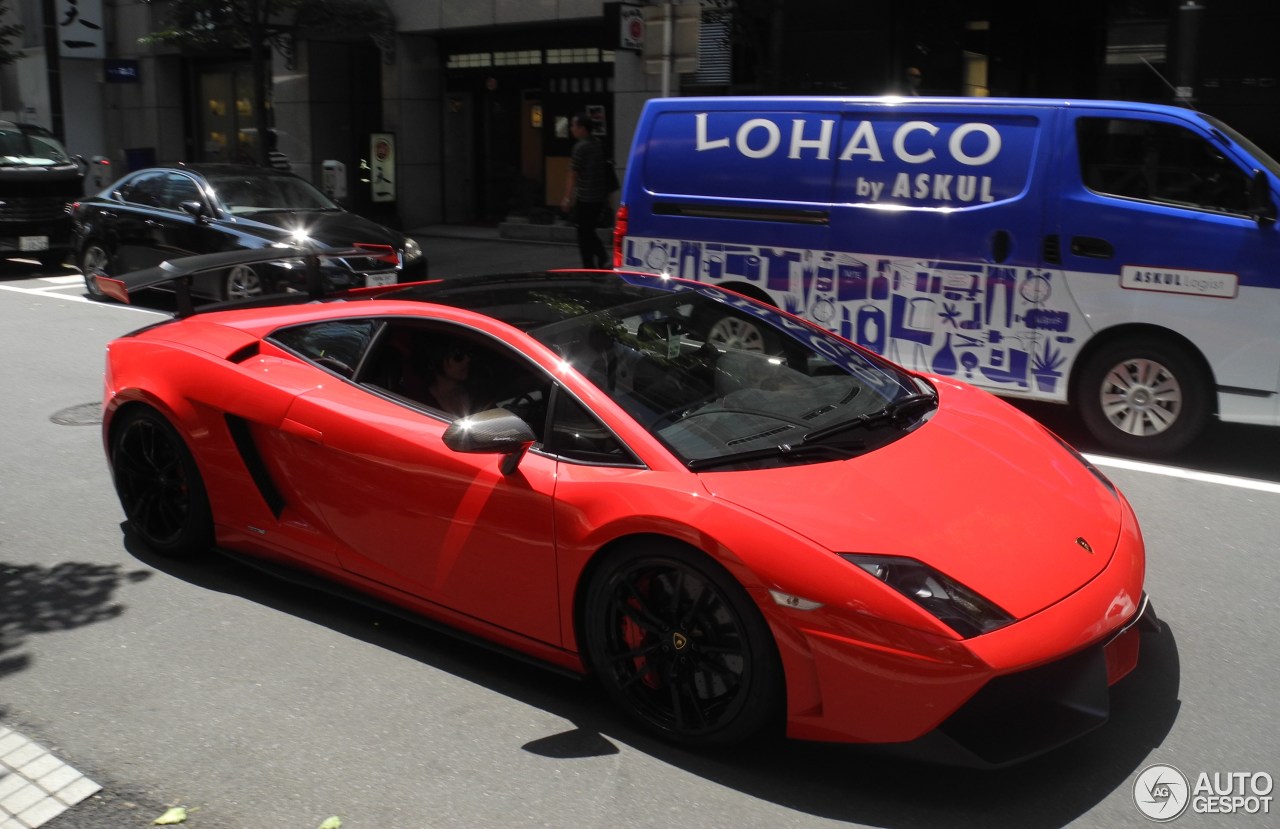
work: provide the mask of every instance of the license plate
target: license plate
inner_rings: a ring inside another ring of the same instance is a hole
[[[366,287],[376,287],[396,284],[396,274],[392,273],[377,273],[366,275]]]
[[[48,236],[23,236],[19,237],[19,249],[22,251],[43,251],[49,249]]]

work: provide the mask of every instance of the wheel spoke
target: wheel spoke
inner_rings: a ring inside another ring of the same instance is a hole
[[[649,610],[647,598],[638,590],[633,581],[628,580],[619,584],[619,590],[627,594],[623,600],[617,602],[619,610],[643,629],[655,634],[660,634],[664,627],[663,621]]]

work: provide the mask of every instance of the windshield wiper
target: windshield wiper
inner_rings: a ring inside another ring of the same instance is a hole
[[[820,456],[841,460],[855,457],[865,446],[860,440],[835,444],[780,444],[775,446],[739,452],[721,456],[695,459],[689,461],[686,466],[692,471],[700,471],[717,467],[762,460],[779,458],[800,460]]]
[[[937,404],[936,393],[913,393],[891,402],[882,409],[872,412],[810,432],[803,437],[802,444],[812,445],[832,436],[846,431],[867,428],[883,424],[888,424],[899,427],[916,415],[933,410]]]

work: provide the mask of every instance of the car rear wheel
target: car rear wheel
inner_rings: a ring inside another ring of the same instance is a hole
[[[104,298],[104,295],[94,279],[95,274],[110,274],[110,255],[102,244],[96,240],[88,242],[81,252],[78,264],[84,279],[87,293],[94,298]]]
[[[242,299],[261,295],[266,291],[265,284],[259,275],[251,266],[239,265],[228,270],[223,279],[221,298],[225,300]]]
[[[593,669],[611,698],[651,730],[678,743],[724,745],[742,742],[776,721],[782,710],[782,671],[773,638],[759,610],[738,583],[716,563],[687,548],[659,542],[652,545],[636,544],[614,550],[601,562],[589,587],[584,616],[586,649]]]
[[[1184,347],[1166,339],[1143,337],[1123,340],[1107,345],[1091,356],[1081,371],[1078,392],[1080,415],[1087,428],[1107,449],[1127,454],[1150,456],[1166,455],[1180,450],[1204,430],[1211,416],[1213,387],[1200,362]]]
[[[110,445],[110,458],[115,486],[130,528],[154,551],[167,555],[192,555],[208,549],[212,542],[212,518],[205,487],[193,457],[179,433],[160,413],[150,408],[138,407],[122,412],[121,421],[113,430]]]

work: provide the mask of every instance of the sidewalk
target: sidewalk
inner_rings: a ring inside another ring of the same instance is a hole
[[[488,273],[509,273],[579,267],[581,263],[573,227],[568,225],[539,225],[516,223],[504,223],[497,226],[461,225],[433,225],[406,231],[421,244],[428,261],[428,273],[431,278],[439,278]],[[601,229],[607,252],[612,244],[608,229]]]
[[[36,829],[97,792],[101,787],[39,745],[15,731],[0,724],[0,829]]]

